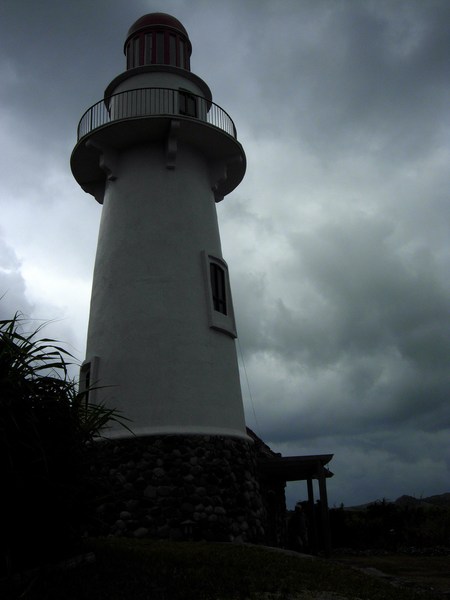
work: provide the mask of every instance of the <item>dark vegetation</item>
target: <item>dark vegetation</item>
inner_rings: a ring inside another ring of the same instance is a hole
[[[331,533],[333,548],[347,548],[361,551],[370,549],[375,550],[395,552],[423,552],[427,549],[431,552],[446,552],[450,553],[450,506],[420,503],[414,503],[390,502],[383,500],[369,505],[365,510],[347,510],[343,507],[330,510]]]
[[[379,501],[371,504],[360,510],[347,510],[342,507],[329,510],[333,548],[333,557],[341,563],[355,567],[375,569],[392,577],[404,579],[424,588],[448,594],[450,590],[450,507],[446,504],[448,493],[438,497],[434,497],[433,502],[426,502],[408,497],[402,497],[395,502]]]
[[[339,557],[338,562],[345,565],[349,565],[361,569],[375,569],[380,572],[396,579],[400,578],[405,581],[416,586],[420,586],[419,589],[432,590],[436,593],[446,594],[448,596],[450,589],[450,556],[433,556],[418,554],[395,554],[389,553],[375,554],[371,553],[366,555],[350,556],[347,555]]]
[[[292,556],[255,547],[238,546],[230,544],[209,544],[178,542],[159,542],[144,540],[103,538],[85,541],[85,548],[95,552],[96,563],[76,570],[37,576],[25,597],[29,600],[122,600],[128,598],[135,600],[210,600],[265,599],[290,600],[294,598],[307,600],[315,598],[317,592],[327,591],[340,596],[368,600],[428,600],[429,596],[420,594],[412,590],[395,588],[390,584],[340,564],[333,564],[325,560]],[[27,585],[25,582],[16,588],[16,598]]]
[[[41,327],[28,334],[25,329],[28,323],[17,315],[12,319],[0,321],[0,471],[2,475],[3,500],[0,577],[10,576],[14,573],[72,555],[80,545],[83,525],[89,517],[89,506],[92,498],[101,493],[96,479],[91,475],[92,453],[98,451],[98,445],[91,442],[117,414],[100,406],[89,405],[84,394],[78,394],[76,382],[68,376],[68,366],[71,355],[51,339],[39,339]]]

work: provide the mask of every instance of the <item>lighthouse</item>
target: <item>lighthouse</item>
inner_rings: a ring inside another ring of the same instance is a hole
[[[247,439],[235,344],[236,328],[227,262],[223,259],[215,205],[236,188],[245,175],[246,157],[231,117],[213,101],[209,86],[190,70],[191,43],[187,31],[177,19],[164,13],[152,13],[139,18],[127,32],[124,47],[127,68],[106,87],[103,99],[87,110],[79,122],[77,142],[71,157],[71,169],[79,185],[102,205],[102,210],[93,280],[86,354],[81,370],[81,387],[90,388],[88,401],[119,410],[136,436],[181,434],[226,436]],[[130,435],[124,428],[112,428],[108,435],[114,439]]]
[[[102,205],[88,328],[86,356],[81,368],[80,389],[85,391],[89,402],[120,411],[131,431],[113,425],[102,441],[101,464],[91,465],[107,493],[97,501],[91,534],[178,540],[241,541],[283,546],[286,541],[285,481],[307,480],[309,502],[314,509],[312,479],[318,477],[324,526],[326,532],[326,477],[332,476],[324,467],[333,455],[282,458],[245,426],[235,343],[237,334],[227,265],[222,254],[216,206],[241,183],[246,169],[246,158],[231,117],[213,101],[209,86],[190,70],[191,43],[187,31],[177,19],[164,13],[151,13],[136,20],[125,37],[126,69],[107,86],[103,99],[88,109],[79,122],[76,144],[71,157],[71,169],[77,182]]]

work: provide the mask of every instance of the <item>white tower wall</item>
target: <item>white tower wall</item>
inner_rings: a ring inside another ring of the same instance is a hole
[[[201,96],[205,96],[205,84],[191,74],[192,78],[187,78],[185,73],[167,72],[157,68],[153,71],[141,72],[125,79],[119,77],[110,84],[107,89],[107,95],[110,95],[125,91],[139,88],[156,87],[178,89],[184,89]],[[203,83],[203,86],[198,84]]]
[[[170,432],[220,433],[241,436],[245,428],[234,341],[230,334],[209,327],[207,297],[210,292],[203,253],[222,259],[214,198],[209,182],[209,170],[205,157],[186,146],[179,149],[176,170],[166,170],[162,145],[146,144],[124,151],[120,156],[116,181],[108,184],[105,192],[94,275],[88,336],[87,357],[99,357],[96,377],[102,386],[118,386],[99,390],[99,394],[136,424],[131,427],[136,434]]]

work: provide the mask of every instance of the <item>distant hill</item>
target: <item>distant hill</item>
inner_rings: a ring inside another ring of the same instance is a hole
[[[450,506],[450,493],[446,493],[439,495],[434,495],[429,497],[423,498],[418,499],[411,496],[405,495],[402,496],[395,501],[395,504],[402,506],[428,506],[432,505],[437,506]]]
[[[450,507],[450,493],[446,493],[439,495],[435,495],[419,499],[408,495],[403,495],[393,502],[387,501],[388,503],[392,503],[401,506],[412,506],[417,507],[421,506],[425,507],[430,506],[446,506]],[[348,507],[344,507],[345,510],[360,511],[365,510],[372,504],[382,502],[379,500],[376,501],[356,506]]]

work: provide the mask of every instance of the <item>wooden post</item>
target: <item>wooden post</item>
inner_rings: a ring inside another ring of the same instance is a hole
[[[319,489],[322,521],[324,542],[324,551],[325,557],[331,557],[331,545],[330,526],[328,509],[328,505],[326,485],[325,470],[323,466],[318,462],[318,473]]]
[[[307,478],[308,500],[309,512],[311,520],[311,524],[309,533],[311,548],[311,552],[315,557],[318,553],[318,548],[317,525],[315,509],[314,496],[312,478],[310,477]]]

